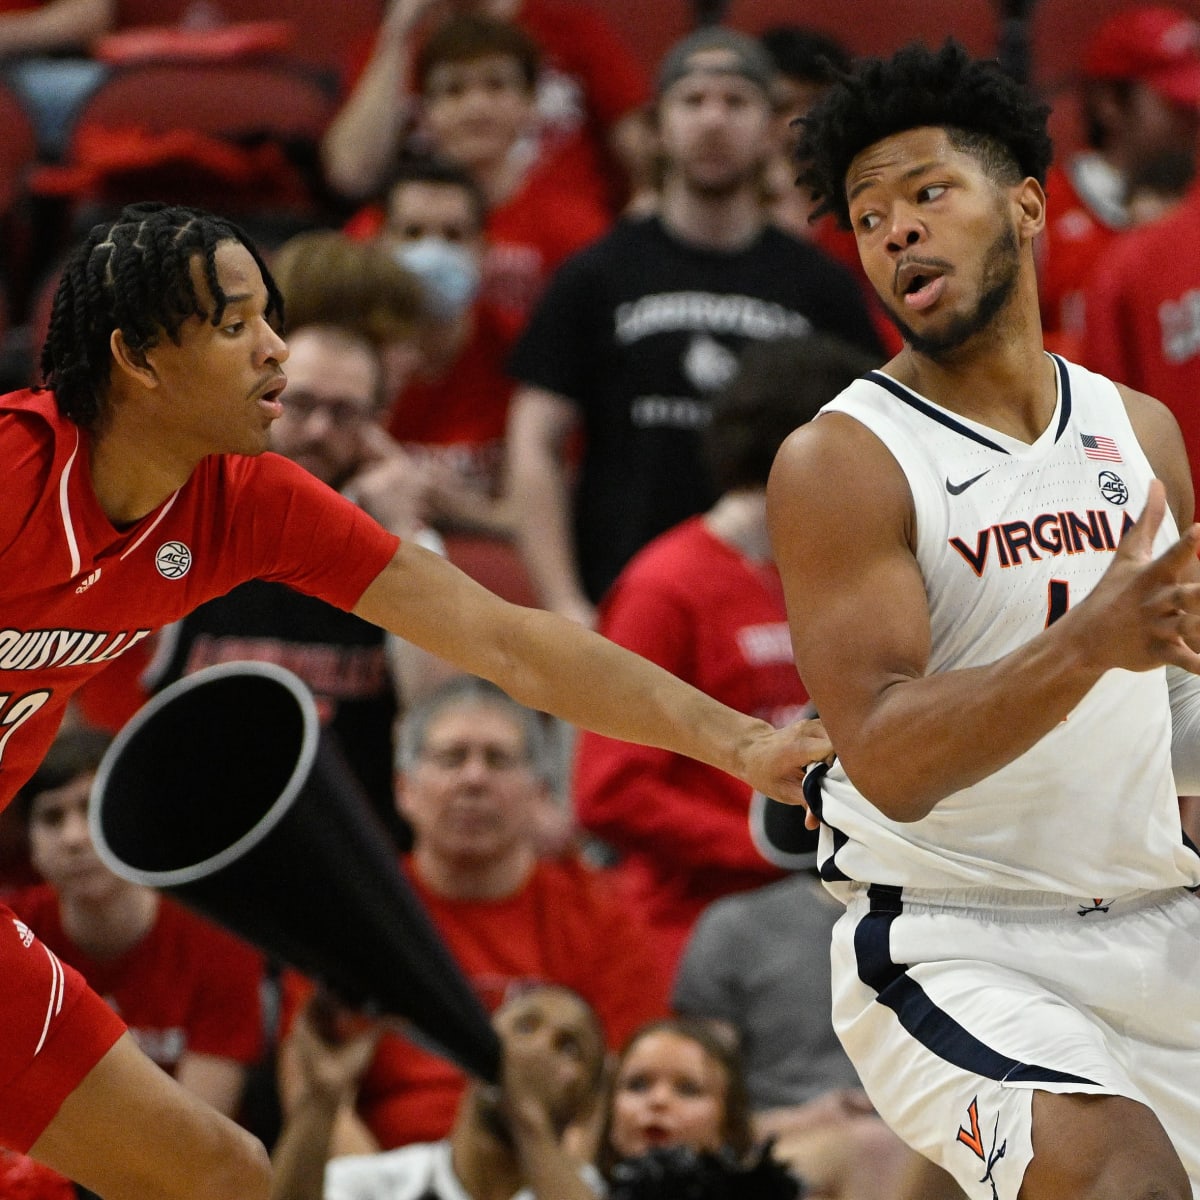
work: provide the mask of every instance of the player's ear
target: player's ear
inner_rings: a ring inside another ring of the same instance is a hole
[[[1046,203],[1045,191],[1034,177],[1026,177],[1016,190],[1015,198],[1018,208],[1018,233],[1027,241],[1031,240],[1041,232],[1045,225]]]
[[[157,387],[158,378],[144,350],[131,346],[125,338],[123,331],[118,328],[114,330],[110,336],[110,347],[114,362],[117,368],[146,387]]]

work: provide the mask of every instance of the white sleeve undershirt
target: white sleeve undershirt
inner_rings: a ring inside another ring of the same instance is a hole
[[[1168,666],[1166,670],[1172,720],[1172,765],[1177,791],[1179,795],[1200,795],[1200,677],[1178,667]]]

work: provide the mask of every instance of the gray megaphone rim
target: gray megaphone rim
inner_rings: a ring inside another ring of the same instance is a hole
[[[89,828],[93,846],[104,865],[131,882],[155,888],[177,887],[202,880],[243,857],[266,837],[286,815],[308,779],[316,757],[319,740],[319,718],[311,692],[298,676],[275,663],[239,661],[214,665],[182,677],[154,696],[121,728],[101,760],[93,786],[94,801],[89,807]],[[303,736],[297,762],[284,788],[260,820],[232,844],[201,862],[165,871],[146,871],[132,866],[113,853],[104,834],[101,818],[107,783],[124,748],[151,719],[181,693],[193,691],[216,679],[233,676],[258,675],[275,681],[291,692],[299,707],[303,723]]]

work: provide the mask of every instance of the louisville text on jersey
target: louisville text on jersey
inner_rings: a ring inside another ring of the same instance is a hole
[[[11,628],[0,630],[0,670],[38,670],[46,668],[69,668],[109,661],[118,657],[151,634],[151,628],[128,631],[94,631],[75,629],[16,630]]]

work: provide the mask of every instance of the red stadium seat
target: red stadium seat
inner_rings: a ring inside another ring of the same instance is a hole
[[[265,132],[280,138],[318,139],[333,114],[335,102],[326,89],[287,63],[273,62],[194,63],[148,62],[117,69],[85,102],[77,118],[76,135],[83,126],[135,126],[155,132],[184,128],[234,138]]]
[[[141,26],[183,25],[193,28],[229,22],[289,21],[295,26],[295,36],[286,56],[339,79],[356,48],[368,42],[382,17],[384,0],[118,0],[116,26],[118,30]]]
[[[146,62],[116,68],[82,105],[72,131],[68,156],[62,167],[41,169],[36,178],[39,192],[110,204],[148,197],[215,208],[235,214],[251,209],[312,215],[317,207],[315,178],[316,146],[336,107],[336,98],[311,73],[285,61],[241,62]]]

